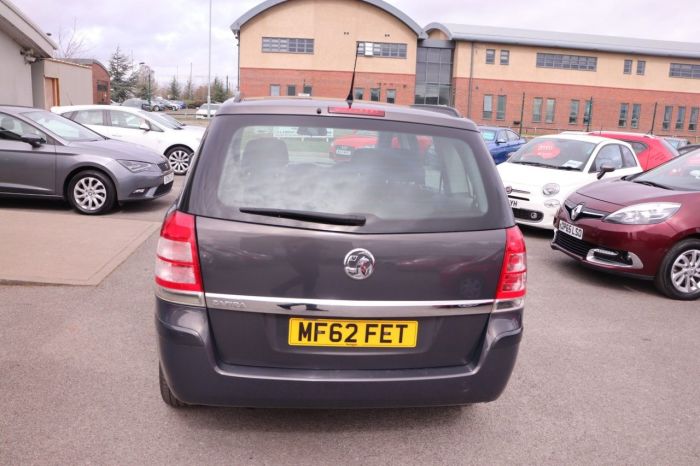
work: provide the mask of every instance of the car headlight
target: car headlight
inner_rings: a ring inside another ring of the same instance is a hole
[[[120,164],[132,172],[137,173],[149,170],[154,164],[143,162],[127,160],[117,160]]]
[[[542,191],[545,196],[552,196],[558,194],[560,191],[560,185],[556,183],[549,183],[544,185]]]
[[[665,221],[676,213],[682,205],[678,203],[656,202],[658,203],[647,203],[634,205],[623,208],[611,214],[604,218],[604,222],[632,225],[639,225],[658,224]]]

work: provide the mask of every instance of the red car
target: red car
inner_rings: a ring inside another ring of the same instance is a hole
[[[632,147],[636,154],[644,171],[651,169],[676,157],[679,155],[678,151],[664,139],[653,135],[635,133],[604,131],[589,132],[589,134],[620,140],[629,143]]]
[[[638,278],[652,280],[663,294],[674,299],[691,300],[700,298],[700,199],[700,151],[694,151],[676,158],[650,171],[617,179],[598,182],[579,189],[567,199],[555,218],[555,234],[551,248],[563,252],[590,267]]]
[[[335,160],[349,160],[356,149],[367,148],[375,148],[378,142],[377,137],[377,132],[373,131],[365,131],[357,130],[349,134],[336,137],[331,144],[329,151],[330,157]],[[432,145],[432,137],[419,135],[414,137],[418,143],[420,155],[425,155],[428,150]],[[402,144],[398,137],[394,136],[391,141],[391,147],[395,149],[402,149]]]

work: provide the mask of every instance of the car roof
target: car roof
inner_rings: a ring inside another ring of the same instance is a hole
[[[513,130],[507,127],[489,126],[482,125],[478,125],[477,128],[480,130],[491,130],[495,131],[502,130],[509,130],[513,131]]]
[[[136,114],[142,114],[143,110],[139,108],[135,107],[121,106],[101,105],[93,104],[88,104],[84,105],[64,106],[57,106],[50,108],[57,113],[65,113],[70,111],[91,110],[121,110]]]
[[[14,113],[12,114],[21,113],[25,113],[28,111],[45,111],[45,109],[28,106],[12,105],[0,105],[0,111],[8,113]]]
[[[607,135],[614,137],[622,137],[640,140],[647,139],[660,139],[657,136],[650,134],[630,132],[618,131],[595,131],[587,134],[594,135],[600,135],[604,137]]]
[[[605,137],[597,136],[586,134],[576,134],[569,133],[565,134],[555,134],[539,136],[535,139],[545,138],[554,139],[560,139],[587,142],[591,143],[598,144],[611,141],[611,139]]]
[[[410,123],[418,123],[472,130],[477,131],[476,125],[469,120],[432,111],[391,104],[367,103],[363,101],[357,101],[353,103],[350,111],[357,111],[357,113],[344,114],[340,113],[329,113],[329,108],[339,108],[348,109],[348,102],[338,99],[288,98],[265,98],[257,100],[243,100],[237,101],[233,99],[227,100],[218,111],[215,118],[220,118],[225,115],[248,114],[262,114],[320,116],[329,116],[344,118],[382,119]],[[361,110],[378,111],[384,111],[384,117],[363,115]]]

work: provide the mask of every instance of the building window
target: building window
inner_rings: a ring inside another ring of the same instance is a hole
[[[303,89],[303,94],[310,96],[312,95],[312,86],[309,84],[304,84]]]
[[[505,120],[506,108],[507,96],[503,95],[499,95],[497,98],[497,109],[496,120]]]
[[[291,38],[269,37],[262,37],[262,52],[269,53],[297,53],[314,54],[314,39]]]
[[[627,123],[629,104],[627,103],[622,103],[620,106],[618,125],[618,126],[622,128],[626,127]]]
[[[495,49],[486,49],[486,56],[485,60],[486,64],[495,64]]]
[[[696,79],[700,79],[700,65],[684,64],[675,63],[671,63],[670,68],[670,77],[691,78]]]
[[[396,90],[394,89],[388,89],[386,93],[386,99],[387,103],[394,104],[396,100]]]
[[[578,119],[579,109],[580,105],[580,101],[578,100],[572,100],[570,106],[569,124],[576,124]]]
[[[637,63],[636,75],[644,75],[645,73],[646,61],[642,60],[638,60]]]
[[[537,53],[536,64],[537,67],[546,68],[566,69],[586,71],[596,71],[597,67],[597,57],[570,55],[543,53]]]
[[[500,53],[500,64],[503,65],[509,65],[509,50],[501,50]]]
[[[396,58],[401,58],[405,59],[407,56],[407,44],[403,43],[389,43],[367,42],[358,42],[357,51],[357,55],[369,57]]]
[[[584,111],[583,124],[588,125],[589,125],[591,121],[592,109],[592,100],[586,100],[585,105]]]
[[[629,59],[625,59],[624,62],[624,66],[623,73],[626,74],[631,74],[632,70],[633,62],[633,60]]]
[[[452,68],[453,50],[448,48],[418,47],[417,52],[416,75],[415,100],[415,104],[428,104],[451,105],[453,97],[452,94]]]
[[[552,123],[554,122],[555,112],[555,99],[549,98],[548,98],[546,102],[546,111],[545,122],[548,123]]]
[[[275,84],[271,84],[273,85],[270,85],[270,96],[280,96],[280,85]]]
[[[641,104],[633,104],[632,110],[631,123],[631,128],[636,129],[639,127],[639,121],[641,113]]]
[[[700,108],[698,107],[692,107],[691,110],[689,123],[688,128],[689,131],[697,131],[699,112],[700,114]]]
[[[355,88],[354,90],[353,97],[354,95],[354,100],[363,100],[364,98],[364,88]]]
[[[484,120],[488,120],[492,119],[493,109],[493,96],[491,95],[484,95],[483,106],[483,113],[482,117]]]
[[[375,102],[379,102],[380,100],[380,88],[371,88],[370,91],[370,97],[371,101]]]
[[[288,85],[287,88],[287,96],[296,96],[296,85]]]
[[[543,99],[538,97],[539,98],[534,98],[533,105],[533,112],[532,121],[536,123],[541,122],[542,116],[542,111]]]
[[[670,128],[671,121],[672,117],[673,107],[671,106],[665,106],[664,112],[664,116],[662,125],[662,129],[665,130],[669,130]]]
[[[97,81],[97,91],[102,92],[107,92],[108,88],[108,83],[105,81]]]
[[[679,106],[675,128],[677,130],[682,130],[684,127],[685,121],[686,107],[684,106]]]

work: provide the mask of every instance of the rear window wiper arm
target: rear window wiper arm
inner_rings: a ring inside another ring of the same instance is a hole
[[[302,221],[320,223],[335,225],[354,226],[363,226],[366,222],[366,217],[358,215],[348,215],[336,214],[308,211],[292,210],[265,208],[255,208],[243,207],[238,210],[242,213],[265,216],[289,219]]]

